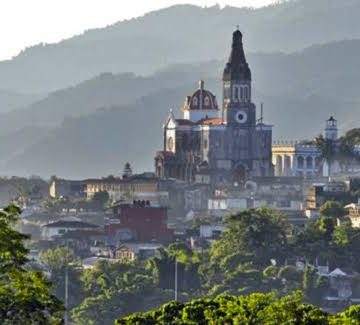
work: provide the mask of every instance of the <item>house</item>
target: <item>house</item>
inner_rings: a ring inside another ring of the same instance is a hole
[[[85,189],[86,197],[89,201],[94,197],[95,193],[107,191],[112,201],[117,201],[127,197],[142,196],[146,197],[147,196],[155,201],[159,201],[161,194],[157,193],[160,191],[160,180],[151,173],[144,173],[142,174],[129,176],[124,178],[114,177],[110,177],[95,179],[88,179],[83,181]]]
[[[359,199],[357,203],[353,203],[345,206],[345,208],[348,212],[348,215],[345,217],[348,218],[351,222],[352,226],[355,228],[360,228],[360,201]]]
[[[84,195],[84,185],[82,181],[76,180],[71,180],[59,179],[54,177],[50,182],[49,191],[49,196],[53,198],[66,197],[83,197]]]
[[[338,181],[329,181],[331,182],[317,183],[313,184],[309,189],[307,193],[306,202],[306,207],[311,210],[320,208],[326,201],[352,201],[353,197],[350,191],[346,182]]]
[[[47,224],[42,227],[42,237],[45,239],[53,239],[57,237],[62,237],[62,236],[71,232],[91,232],[95,230],[99,229],[99,227],[95,225],[90,223],[84,222],[80,219],[75,217],[67,217],[57,221]]]
[[[349,299],[352,295],[351,281],[353,277],[353,274],[347,273],[340,269],[341,268],[337,268],[328,274],[330,284],[330,288],[336,293],[336,297],[340,300],[344,300]]]
[[[141,260],[149,258],[158,255],[158,249],[163,246],[159,244],[147,243],[129,243],[121,245],[120,246],[120,247],[115,250],[115,258],[121,260],[128,260],[133,261],[137,258]]]
[[[125,245],[121,245],[120,247],[116,249],[115,254],[115,258],[119,260],[125,260],[134,261],[136,257],[134,250]]]
[[[149,201],[133,201],[133,203],[121,203],[117,204],[112,207],[113,213],[113,217],[112,221],[105,225],[105,233],[109,236],[114,238],[119,241],[137,240],[138,241],[149,241],[153,240],[164,241],[171,239],[173,236],[173,230],[169,229],[167,225],[167,207],[152,207]]]
[[[91,269],[98,263],[104,261],[111,263],[115,263],[119,261],[117,259],[104,257],[98,256],[91,256],[93,257],[89,257],[82,260],[82,267],[85,269]]]
[[[222,225],[201,225],[200,228],[200,237],[203,238],[214,238],[218,237],[225,231],[226,227]]]

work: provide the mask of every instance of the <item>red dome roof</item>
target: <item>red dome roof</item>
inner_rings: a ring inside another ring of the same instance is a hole
[[[196,90],[191,96],[187,96],[184,107],[184,110],[218,110],[218,108],[215,95],[209,91],[204,89],[204,82],[201,80],[199,83],[199,89]]]

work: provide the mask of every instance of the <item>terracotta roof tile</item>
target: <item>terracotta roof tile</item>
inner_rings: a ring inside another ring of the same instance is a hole
[[[219,118],[213,118],[209,119],[203,119],[197,122],[198,125],[223,125],[224,123],[223,119]]]

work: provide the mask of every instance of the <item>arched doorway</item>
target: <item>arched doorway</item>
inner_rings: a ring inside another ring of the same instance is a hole
[[[238,164],[233,170],[233,182],[236,183],[240,184],[245,182],[247,177],[247,167],[242,164]]]

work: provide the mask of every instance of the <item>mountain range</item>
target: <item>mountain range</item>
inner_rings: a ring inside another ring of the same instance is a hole
[[[0,62],[0,89],[29,93],[44,93],[71,86],[105,72],[119,73],[124,72],[133,72],[140,75],[150,74],[170,64],[192,62],[223,58],[229,46],[229,34],[238,24],[246,38],[246,49],[251,52],[294,52],[315,44],[322,44],[339,40],[360,38],[358,15],[360,11],[360,2],[356,0],[293,0],[279,2],[278,4],[257,9],[213,6],[214,7],[203,8],[191,5],[178,5],[149,13],[141,17],[123,21],[100,29],[94,29],[55,44],[39,44],[26,49],[11,60]]]
[[[10,106],[0,109],[0,150],[5,153],[0,159],[1,174],[60,176],[78,178],[120,173],[125,162],[131,162],[135,171],[152,170],[154,152],[161,148],[162,134],[161,127],[171,107],[180,118],[180,109],[185,97],[195,90],[199,79],[205,79],[205,86],[221,98],[221,75],[229,49],[233,27],[238,21],[244,34],[244,45],[253,76],[254,101],[258,106],[263,101],[265,121],[274,125],[274,138],[287,140],[309,138],[321,132],[326,118],[331,114],[337,116],[342,132],[359,124],[358,112],[360,101],[359,91],[360,77],[357,70],[360,47],[360,25],[355,17],[360,8],[360,1],[346,0],[341,2],[333,0],[296,0],[258,9],[219,7],[202,8],[186,5],[172,7],[101,29],[90,31],[55,45],[43,45],[28,49],[9,62],[0,62],[0,87],[12,94],[20,93],[8,101]],[[46,73],[34,74],[35,68]],[[22,71],[26,78],[16,76]],[[89,60],[83,59],[88,50]],[[3,71],[10,73],[11,77],[7,78]],[[0,105],[3,98],[0,90]]]

